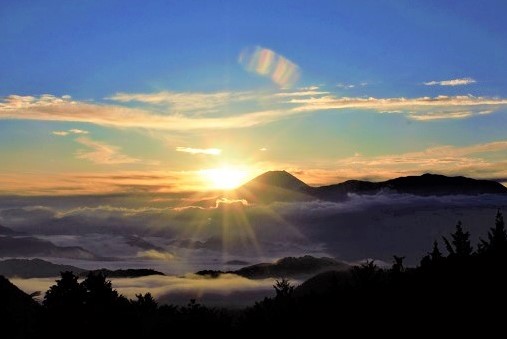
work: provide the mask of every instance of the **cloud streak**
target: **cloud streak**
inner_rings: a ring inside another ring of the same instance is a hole
[[[79,194],[142,193],[156,193],[202,191],[203,187],[208,187],[208,183],[198,171],[162,171],[158,170],[142,171],[130,171],[120,170],[106,173],[96,172],[84,172],[42,173],[4,172],[0,178],[0,194],[17,194],[21,193],[33,195],[66,195]]]
[[[0,119],[36,120],[92,123],[98,125],[119,128],[140,128],[156,130],[181,131],[247,128],[266,124],[300,114],[308,114],[326,110],[369,110],[381,113],[404,114],[409,120],[426,121],[448,119],[459,119],[488,114],[507,106],[507,99],[477,96],[445,96],[408,98],[402,97],[393,98],[357,97],[338,97],[331,95],[311,95],[316,89],[304,90],[280,96],[281,101],[272,103],[273,109],[246,111],[241,111],[223,116],[208,117],[184,115],[170,112],[163,114],[148,109],[86,102],[74,101],[68,96],[59,97],[48,95],[37,97],[12,95],[0,102]],[[262,101],[272,97],[259,92],[258,100]],[[63,132],[75,133],[70,130]]]
[[[507,99],[500,98],[478,97],[469,95],[465,96],[447,96],[442,95],[434,97],[427,97],[407,98],[403,97],[395,98],[380,98],[370,97],[366,98],[356,97],[341,97],[327,96],[297,99],[292,99],[287,102],[298,106],[292,109],[299,112],[309,112],[323,110],[341,110],[345,109],[374,110],[380,113],[405,114],[409,119],[420,121],[425,121],[447,119],[461,119],[477,115],[483,115],[488,114],[499,108],[507,105]]]
[[[141,160],[123,154],[120,152],[120,148],[115,146],[110,145],[101,142],[95,141],[85,137],[80,138],[76,139],[77,142],[87,147],[87,150],[78,150],[76,154],[76,158],[80,159],[84,159],[92,162],[98,164],[112,165],[123,164],[129,164],[138,162]]]
[[[74,134],[89,134],[89,132],[85,130],[77,129],[71,129],[68,131]]]
[[[137,257],[144,259],[150,260],[154,260],[169,261],[173,260],[176,257],[171,253],[166,251],[162,251],[154,249],[150,249],[148,250],[140,251],[137,253]]]
[[[144,104],[159,105],[167,105],[173,112],[188,113],[186,112],[205,113],[215,112],[220,108],[232,103],[244,102],[255,98],[251,92],[213,92],[209,93],[199,92],[184,92],[163,91],[154,93],[118,93],[106,99],[122,103],[136,102]]]
[[[476,83],[477,81],[469,77],[465,78],[460,78],[448,80],[424,82],[424,85],[429,86],[433,86],[437,85],[442,86],[453,86],[451,87],[457,86],[468,85]]]
[[[176,147],[176,151],[179,152],[188,153],[194,155],[198,154],[213,155],[220,155],[222,151],[221,149],[213,148],[201,149],[197,148],[185,147]]]
[[[77,129],[70,129],[66,131],[53,131],[52,133],[53,135],[62,136],[66,136],[70,134],[89,134],[89,132],[85,130]]]
[[[330,94],[330,92],[326,91],[320,90],[319,86],[308,86],[310,87],[306,87],[300,88],[294,91],[282,92],[274,94],[275,97],[301,97],[314,96],[318,96]]]
[[[36,120],[51,121],[82,122],[111,127],[122,128],[141,128],[158,130],[186,131],[191,130],[245,128],[268,123],[279,119],[284,116],[291,115],[288,111],[282,109],[258,111],[231,116],[210,118],[190,117],[179,114],[158,114],[147,109],[133,108],[123,106],[71,101],[68,96],[59,97],[47,95],[39,97],[11,95],[0,103],[0,119]]]

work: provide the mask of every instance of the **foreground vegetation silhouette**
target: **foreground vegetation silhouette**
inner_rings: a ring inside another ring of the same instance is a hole
[[[118,294],[102,272],[89,274],[81,283],[72,272],[62,272],[61,277],[46,293],[41,303],[35,302],[31,296],[26,295],[4,278],[0,276],[0,320],[2,337],[10,338],[39,337],[66,338],[160,338],[184,334],[188,336],[256,337],[280,334],[301,337],[307,332],[332,331],[335,335],[351,333],[357,336],[366,334],[417,335],[438,335],[445,331],[455,335],[472,333],[475,329],[483,336],[487,336],[489,331],[504,331],[507,300],[507,234],[502,214],[498,210],[494,225],[489,231],[486,239],[481,239],[474,250],[469,235],[460,221],[454,233],[441,239],[448,255],[441,253],[438,240],[434,242],[432,248],[416,268],[406,268],[403,264],[404,257],[394,255],[391,269],[380,268],[370,261],[346,271],[331,271],[320,274],[295,287],[286,279],[276,280],[274,297],[266,298],[243,310],[231,310],[206,307],[192,299],[187,306],[159,305],[150,294],[138,295],[132,301]]]

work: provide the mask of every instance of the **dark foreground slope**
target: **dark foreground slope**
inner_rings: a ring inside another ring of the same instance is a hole
[[[41,306],[28,295],[23,292],[4,277],[0,275],[0,337],[5,338],[13,338],[36,337],[43,316]]]
[[[275,296],[258,302],[243,310],[233,310],[209,308],[198,304],[194,299],[185,307],[158,305],[149,294],[138,295],[135,300],[128,300],[117,293],[101,273],[91,274],[81,283],[73,273],[64,273],[61,278],[47,293],[40,311],[41,327],[27,318],[22,328],[14,321],[2,324],[3,332],[16,330],[19,338],[36,331],[39,337],[66,338],[116,337],[125,338],[159,338],[182,333],[190,336],[255,338],[277,336],[298,338],[321,337],[324,331],[331,337],[349,336],[432,337],[445,335],[451,337],[480,337],[505,336],[505,306],[507,302],[507,234],[502,215],[498,213],[494,224],[478,245],[472,246],[469,234],[459,222],[455,232],[441,241],[445,246],[445,254],[439,248],[437,242],[416,268],[404,268],[402,257],[394,257],[392,268],[382,270],[370,261],[346,271],[321,273],[297,287],[283,279],[275,283]],[[0,300],[9,300],[3,314],[10,320],[6,310],[21,310],[21,314],[36,307],[30,299],[4,279],[0,279]]]

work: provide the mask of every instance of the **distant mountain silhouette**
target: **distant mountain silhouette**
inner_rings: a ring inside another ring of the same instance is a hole
[[[89,270],[69,265],[63,265],[57,264],[41,259],[36,258],[34,259],[9,259],[0,261],[0,275],[7,277],[35,278],[58,277],[61,272],[70,271],[81,277],[86,277],[90,271],[96,274],[101,273],[110,278],[130,278],[154,275],[164,275],[164,273],[150,269],[126,269],[110,270],[105,268],[94,270]]]
[[[340,184],[326,186],[317,188],[316,195],[324,198],[328,198],[332,199],[348,193],[375,194],[382,191],[427,196],[462,195],[495,194],[503,194],[507,193],[507,188],[497,182],[485,180],[478,180],[460,176],[456,177],[450,177],[442,175],[432,174],[424,174],[420,176],[413,176],[401,177],[381,182],[374,183],[366,181],[351,180]]]
[[[246,278],[253,279],[278,278],[282,277],[289,278],[302,278],[311,276],[326,271],[344,271],[350,269],[349,265],[331,258],[324,257],[318,258],[307,255],[302,257],[287,257],[280,259],[274,263],[263,263],[247,266],[234,271],[222,272],[224,271],[206,270],[196,272],[196,274],[215,278],[224,273],[232,273]]]
[[[402,177],[390,180],[383,183],[385,187],[402,193],[408,193],[418,195],[467,195],[490,194],[503,194],[507,193],[507,188],[499,183],[494,181],[473,179],[461,176],[451,177],[427,173],[421,176],[412,176]]]
[[[151,250],[164,251],[164,249],[151,243],[140,237],[135,235],[125,235],[124,237],[126,241],[127,244],[131,246],[140,248],[146,250]]]
[[[96,274],[100,273],[109,278],[132,278],[148,276],[157,275],[165,275],[164,273],[151,269],[125,269],[111,270],[103,268],[103,269],[88,271],[79,274],[83,277],[87,276],[89,272]]]
[[[342,183],[318,187],[311,187],[286,171],[270,171],[259,176],[234,191],[236,197],[245,199],[251,202],[296,201],[308,201],[316,199],[335,201],[340,201],[346,199],[348,194],[352,193],[359,194],[376,194],[381,192],[410,194],[424,196],[467,195],[492,194],[507,194],[507,188],[496,181],[472,179],[460,176],[455,177],[433,174],[424,174],[420,176],[413,176],[401,177],[381,182],[374,182],[355,180],[346,181]]]
[[[226,261],[225,264],[228,265],[248,265],[251,263],[241,260],[229,260],[231,261]]]
[[[302,257],[289,257],[283,258],[273,263],[264,263],[248,266],[235,271],[234,273],[247,278],[254,279],[288,277],[295,278],[308,276],[327,271],[333,270],[342,271],[351,268],[348,264],[326,257],[318,258],[307,255]]]
[[[10,228],[0,225],[0,236],[3,235],[22,235],[23,233],[15,231]]]
[[[235,194],[239,197],[243,198],[251,202],[293,201],[300,201],[313,200],[309,193],[312,188],[291,174],[285,171],[269,171],[257,177],[235,190]]]
[[[37,259],[8,259],[0,262],[0,275],[8,277],[31,278],[59,277],[60,272],[71,271],[78,275],[87,271],[88,270],[69,265],[62,265],[51,263],[51,262],[35,258]]]
[[[99,260],[100,258],[84,248],[77,246],[58,246],[49,241],[30,236],[0,236],[0,257],[56,257],[76,259],[95,260]]]
[[[304,190],[310,187],[305,183],[286,171],[268,171],[261,175],[260,175],[244,185],[243,187],[247,188],[255,186],[274,187],[278,187],[284,189],[296,191],[297,190]]]

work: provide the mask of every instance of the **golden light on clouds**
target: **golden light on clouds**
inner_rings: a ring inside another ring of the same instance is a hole
[[[197,154],[214,155],[220,155],[222,151],[221,149],[213,148],[209,148],[203,149],[199,148],[183,147],[176,147],[176,151],[179,152],[188,153],[193,155]]]

